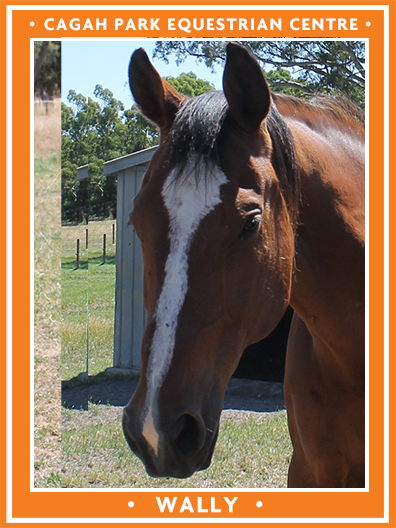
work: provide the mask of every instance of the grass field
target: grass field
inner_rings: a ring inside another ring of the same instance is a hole
[[[69,226],[63,226],[61,230],[62,234],[62,379],[67,380],[75,377],[82,372],[86,372],[90,375],[95,375],[112,366],[113,357],[115,290],[115,242],[113,245],[113,229],[114,221],[110,220],[91,222],[87,225]],[[80,250],[79,267],[77,269],[76,250],[78,238],[80,242]],[[103,262],[103,237],[106,233],[106,263]],[[88,249],[86,245],[86,235],[88,231]]]
[[[115,267],[111,257],[106,265],[99,262],[103,229],[111,230],[111,224],[93,222],[88,225],[90,265],[76,269],[73,263],[76,237],[84,240],[86,225],[61,228],[60,207],[60,108],[55,107],[47,114],[38,108],[35,118],[35,385],[35,421],[34,482],[36,487],[116,487],[284,487],[291,449],[284,412],[261,414],[242,411],[226,411],[223,415],[219,438],[211,467],[184,481],[148,478],[139,460],[129,450],[121,432],[120,407],[90,404],[87,410],[61,408],[61,377],[68,380],[86,369],[87,320],[90,337],[88,348],[88,370],[90,374],[100,372],[111,363],[114,301],[114,279]],[[61,336],[62,340],[62,365],[61,360]]]
[[[224,411],[220,431],[211,466],[206,470],[195,474],[190,478],[182,480],[167,478],[156,479],[148,477],[142,463],[132,454],[123,438],[119,425],[121,418],[121,409],[108,407],[106,412],[97,405],[90,405],[88,411],[82,412],[71,410],[64,410],[62,441],[64,473],[62,479],[62,486],[91,488],[123,487],[146,488],[187,488],[244,487],[248,488],[285,487],[287,467],[290,454],[289,440],[284,410],[277,413],[257,413],[234,411]]]

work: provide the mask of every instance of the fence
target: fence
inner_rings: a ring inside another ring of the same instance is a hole
[[[61,105],[61,101],[60,99],[52,100],[46,100],[36,99],[35,101],[34,99],[35,109],[35,113],[36,115],[41,113],[40,111],[41,107],[43,109],[45,114],[47,115],[51,113],[53,111],[58,111],[58,109],[57,105]]]
[[[62,379],[70,379],[82,374],[96,375],[113,365],[115,293],[115,256],[116,234],[114,220],[91,222],[87,225],[63,226],[61,230],[62,236],[62,257],[61,261],[62,277]]]
[[[105,264],[107,262],[108,250],[107,234],[103,233],[101,240],[102,240],[102,264]],[[81,243],[80,238],[76,238],[76,260],[75,258],[76,265],[76,269],[80,269],[80,253]],[[89,248],[89,230],[87,227],[85,230],[85,249],[88,250]],[[111,245],[114,246],[115,244],[115,223],[113,223],[111,230]],[[89,254],[88,256],[88,262],[89,260]],[[115,251],[114,254],[115,257]]]

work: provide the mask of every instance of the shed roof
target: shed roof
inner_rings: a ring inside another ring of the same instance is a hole
[[[110,160],[104,163],[104,175],[111,175],[123,170],[141,165],[147,165],[150,161],[153,155],[158,148],[158,146],[148,148],[138,151],[131,154]],[[88,164],[87,164],[77,168],[77,174],[78,180],[81,180],[89,178],[88,168]]]

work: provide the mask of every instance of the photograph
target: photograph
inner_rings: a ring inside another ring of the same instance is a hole
[[[394,138],[394,26],[396,3],[344,5],[340,3],[303,6],[295,4],[209,5],[64,4],[19,6],[0,0],[4,80],[1,156],[4,245],[4,354],[2,360],[1,465],[0,526],[12,524],[117,526],[121,524],[193,526],[389,525],[396,522],[396,511],[391,499],[394,488],[394,330],[390,322],[394,309],[395,160],[390,141]]]
[[[242,488],[287,487],[365,487],[365,43],[361,41],[255,41],[62,42],[61,158],[62,162],[61,293],[62,457],[60,471],[48,479],[44,464],[37,472],[36,485],[71,487],[185,487]],[[37,54],[44,44],[36,42]]]

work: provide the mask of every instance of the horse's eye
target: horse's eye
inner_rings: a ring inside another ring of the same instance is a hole
[[[252,235],[256,232],[257,232],[261,222],[261,217],[259,213],[255,212],[255,213],[248,216],[245,222],[242,233],[241,232],[242,237],[246,237],[247,236]]]

